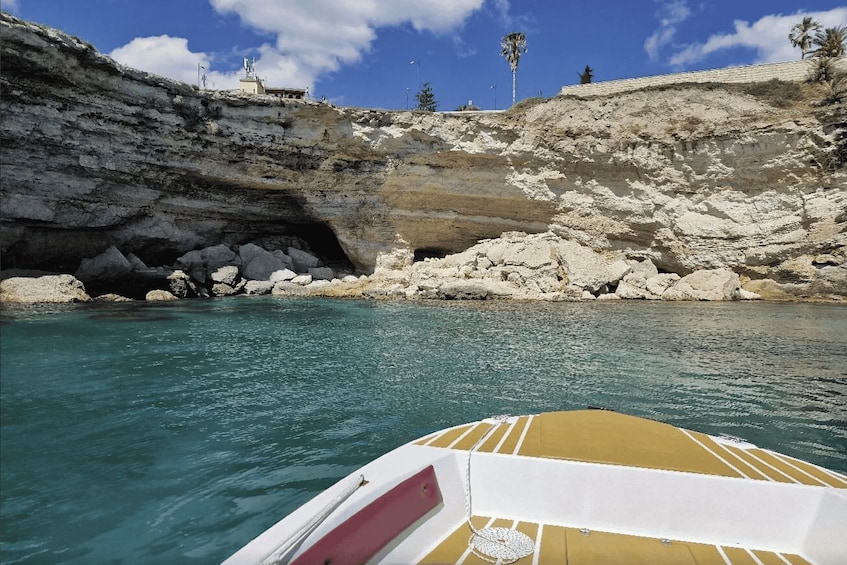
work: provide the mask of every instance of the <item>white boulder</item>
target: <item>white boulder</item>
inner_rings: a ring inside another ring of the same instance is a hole
[[[174,270],[167,278],[170,292],[179,298],[184,298],[198,294],[197,293],[197,287],[192,281],[188,274],[181,270]]]
[[[696,271],[684,277],[662,294],[662,300],[700,300],[705,301],[738,300],[741,287],[740,279],[737,274],[730,270],[721,268]]]
[[[313,280],[312,275],[299,275],[290,280],[292,284],[304,286],[310,284]]]
[[[146,301],[155,301],[159,302],[176,301],[180,299],[173,294],[166,290],[156,289],[157,290],[152,290],[146,293],[145,298]]]
[[[378,273],[382,271],[397,271],[412,267],[414,260],[414,252],[406,247],[399,247],[387,252],[382,252],[377,255],[374,272]]]
[[[220,297],[232,296],[238,293],[238,291],[235,287],[225,283],[213,283],[211,291],[213,296]]]
[[[90,296],[86,293],[83,283],[71,275],[64,274],[60,275],[49,275],[38,277],[13,277],[0,281],[0,302],[5,303],[29,304],[44,303],[60,303],[87,302],[91,300]]]
[[[216,283],[222,283],[234,287],[236,286],[240,278],[238,266],[228,265],[219,268],[211,274],[211,279]]]
[[[270,282],[274,283],[282,281],[290,281],[298,275],[293,271],[286,268],[278,271],[274,271],[269,278]]]
[[[646,282],[646,290],[654,296],[662,297],[665,291],[682,278],[677,273],[660,273],[655,276],[648,278]]]
[[[486,300],[489,296],[488,289],[482,284],[478,282],[462,281],[453,281],[441,285],[437,290],[437,297],[448,300]]]
[[[271,293],[274,287],[275,283],[270,281],[258,281],[252,280],[245,283],[244,288],[244,293],[248,295],[266,295]]]

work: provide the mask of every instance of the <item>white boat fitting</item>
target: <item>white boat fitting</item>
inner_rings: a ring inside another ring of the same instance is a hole
[[[389,452],[323,492],[267,530],[225,561],[225,565],[288,563],[299,565],[406,564],[473,564],[494,563],[592,565],[600,564],[737,565],[847,565],[847,476],[734,438],[711,436],[650,420],[603,410],[582,410],[515,417],[497,417],[439,431]]]

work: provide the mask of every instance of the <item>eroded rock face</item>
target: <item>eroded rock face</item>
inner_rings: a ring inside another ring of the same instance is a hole
[[[510,232],[499,238],[484,241],[463,252],[438,259],[428,259],[400,268],[392,261],[379,261],[380,266],[370,277],[346,278],[318,288],[312,281],[305,281],[300,285],[277,285],[274,289],[278,295],[291,291],[299,295],[338,296],[385,298],[464,300],[485,300],[508,299],[557,301],[600,300],[667,300],[708,301],[755,300],[761,298],[757,293],[741,288],[740,276],[726,269],[698,270],[682,278],[677,273],[661,273],[651,260],[636,261],[623,259],[617,252],[597,253],[579,244],[564,239],[551,232],[536,234]],[[394,250],[392,257],[400,255]]]
[[[847,114],[843,105],[817,106],[815,90],[795,84],[796,101],[740,87],[713,88],[685,86],[586,99],[564,97],[524,104],[505,113],[441,114],[366,110],[210,91],[121,67],[74,37],[0,15],[3,96],[0,106],[3,181],[0,245],[4,267],[75,272],[83,258],[98,256],[112,246],[148,265],[170,265],[189,252],[218,245],[229,251],[249,242],[277,241],[263,249],[288,256],[292,240],[305,241],[323,265],[337,272],[373,272],[381,255],[401,265],[415,257],[452,255],[507,232],[550,233],[594,253],[617,253],[622,260],[607,273],[570,267],[569,280],[593,296],[618,295],[603,279],[620,279],[629,262],[648,259],[666,275],[683,276],[698,270],[728,269],[749,279],[770,279],[780,292],[803,297],[847,297],[847,171]],[[197,280],[223,266],[207,257],[189,257],[179,266]],[[669,277],[626,280],[622,293],[668,289]],[[526,262],[543,259],[544,249],[526,249]],[[502,282],[518,283],[523,274],[517,267]],[[389,255],[403,242],[401,255]]]

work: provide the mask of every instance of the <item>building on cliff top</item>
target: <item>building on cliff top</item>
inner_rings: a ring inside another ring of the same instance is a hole
[[[244,62],[245,77],[240,80],[240,91],[246,93],[264,95],[271,95],[290,100],[305,100],[307,97],[307,89],[285,88],[269,88],[265,86],[261,78],[256,75],[254,67],[255,59],[249,59],[245,57]]]
[[[305,100],[307,97],[307,90],[294,88],[277,88],[265,87],[263,81],[257,77],[240,78],[240,91],[245,93],[276,96],[288,100]]]

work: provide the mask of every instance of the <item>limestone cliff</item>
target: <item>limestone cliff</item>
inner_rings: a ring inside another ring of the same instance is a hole
[[[118,65],[81,40],[1,14],[0,19],[2,209],[0,235],[3,268],[31,268],[73,273],[82,260],[114,246],[152,265],[167,265],[187,251],[218,244],[259,243],[268,249],[301,240],[328,262],[371,273],[380,255],[402,244],[420,257],[459,252],[504,232],[551,233],[601,252],[620,253],[630,259],[649,259],[663,271],[684,275],[698,269],[727,268],[752,279],[772,279],[799,296],[847,296],[847,112],[843,104],[820,105],[821,91],[794,82],[741,85],[680,85],[594,98],[566,96],[525,102],[508,111],[493,113],[426,113],[356,109],[204,90]]]

